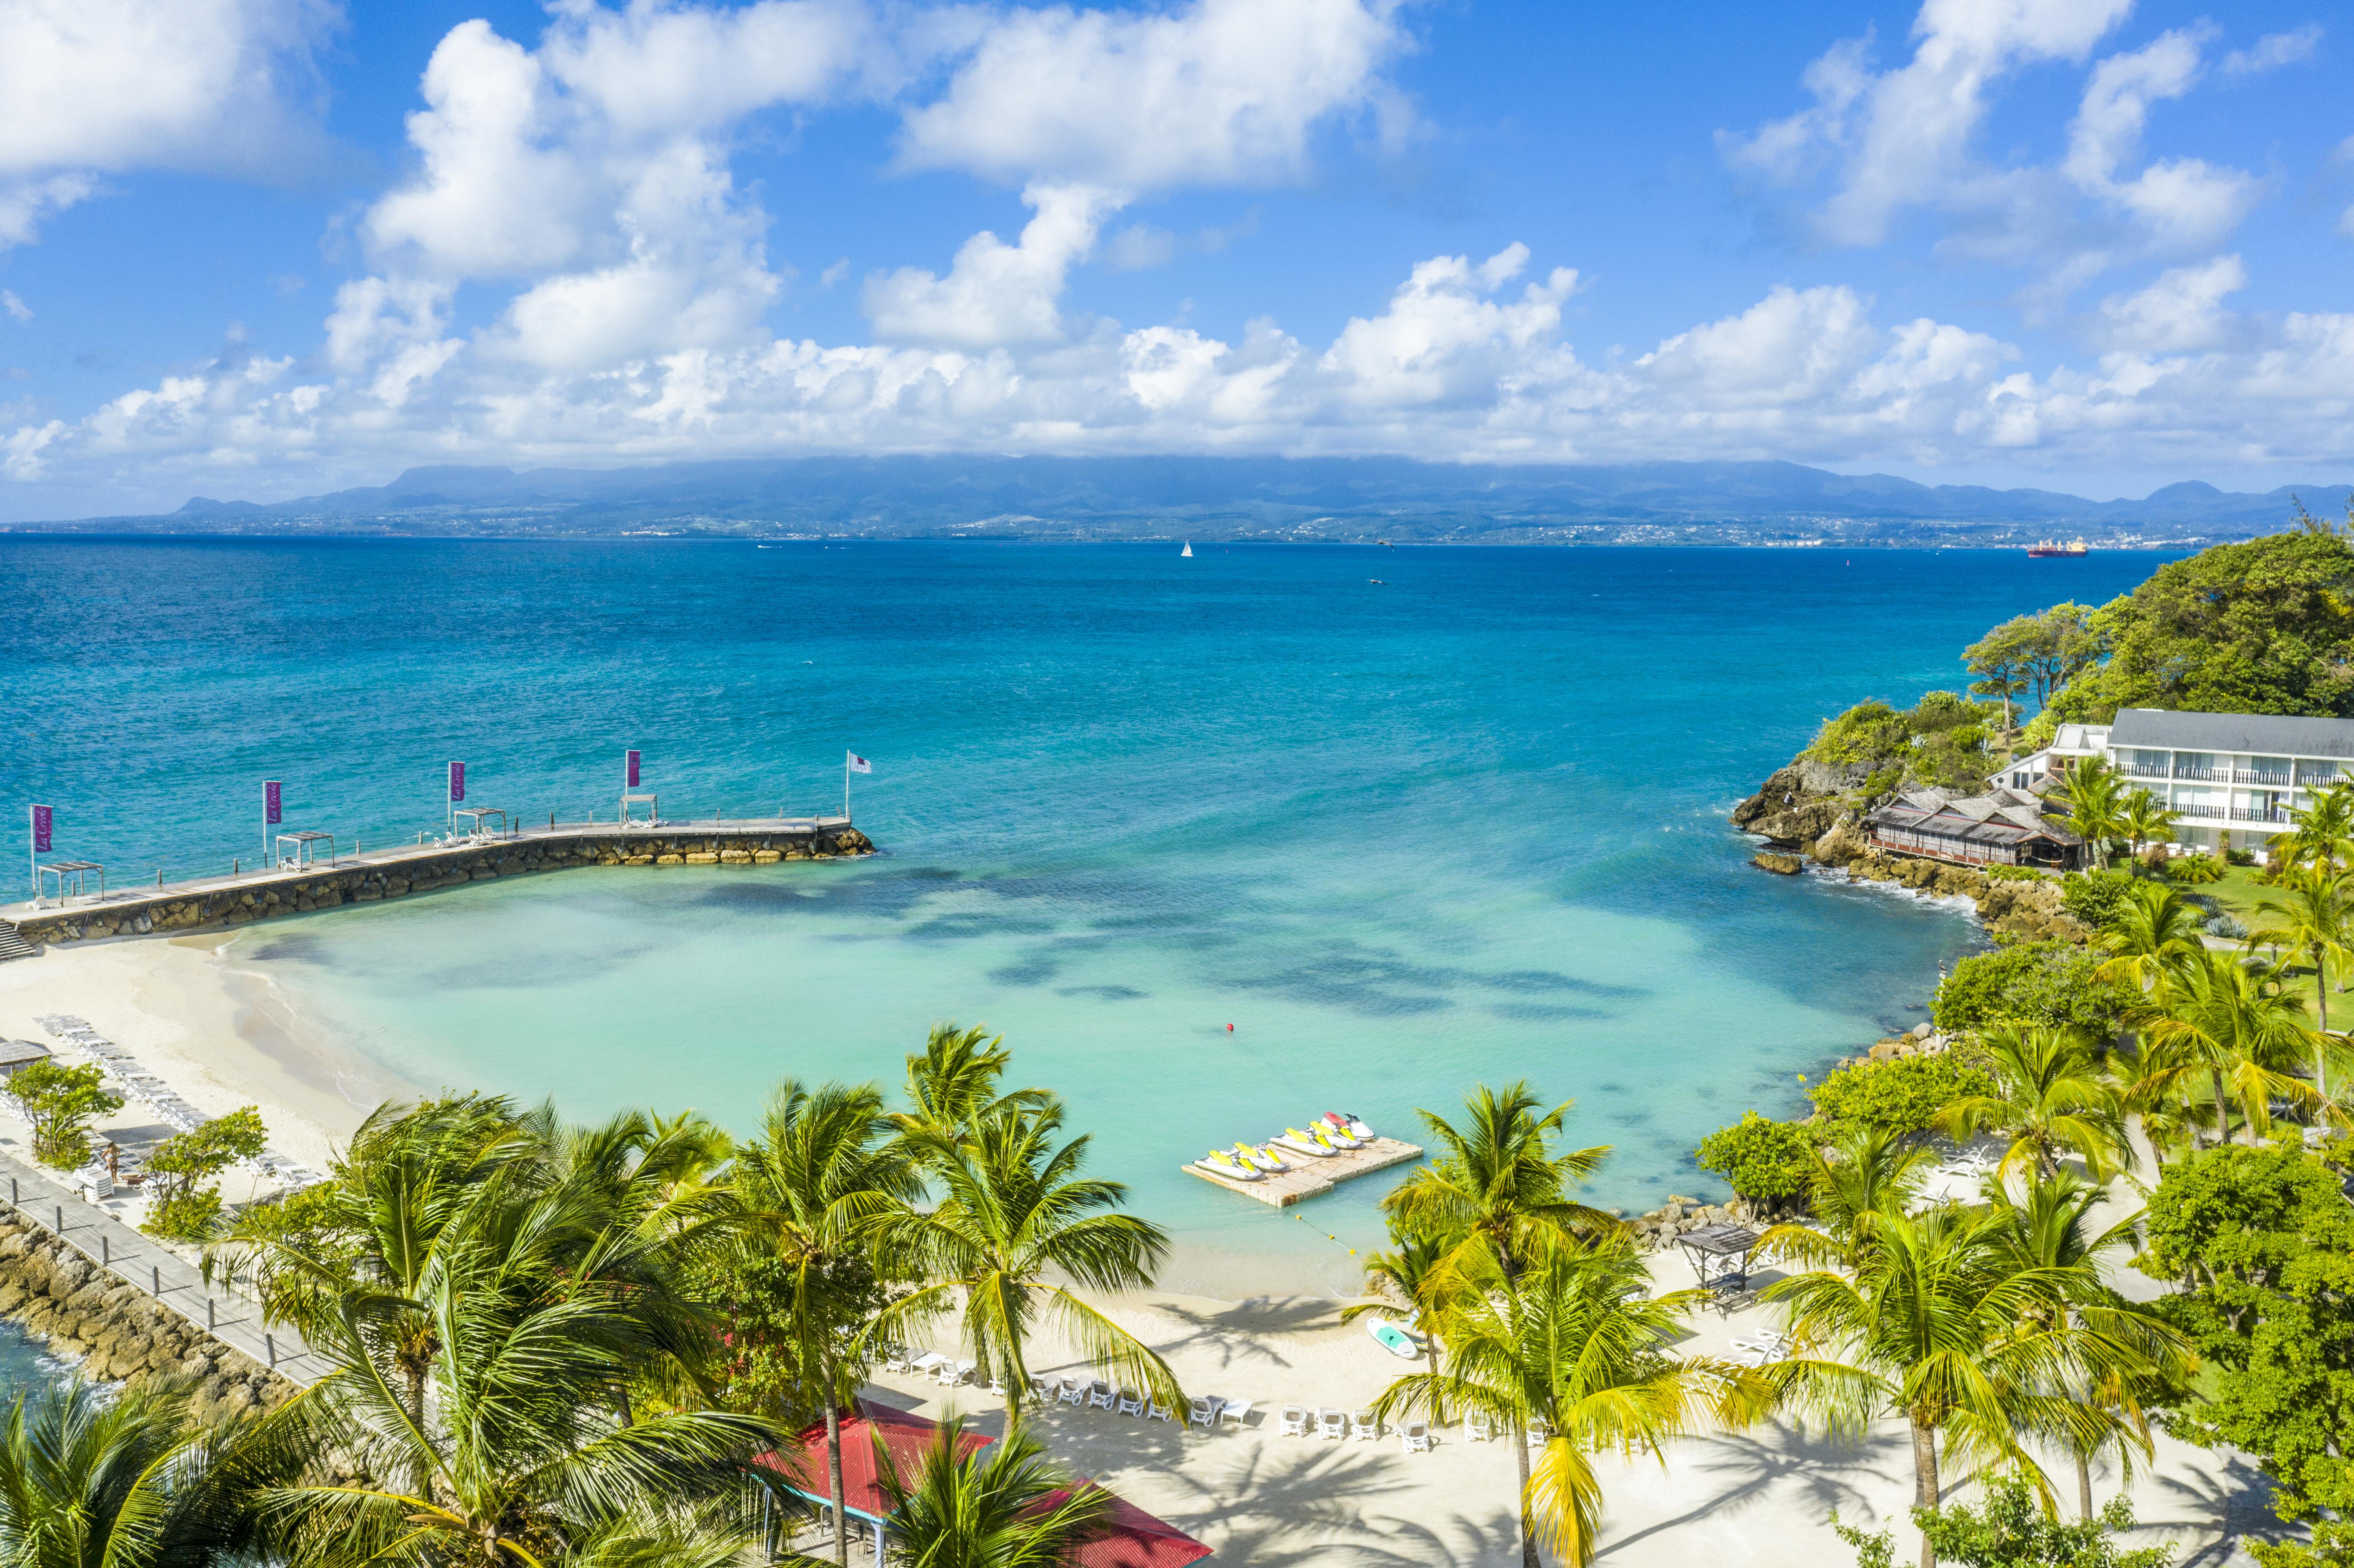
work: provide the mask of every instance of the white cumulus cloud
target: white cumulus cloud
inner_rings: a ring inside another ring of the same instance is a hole
[[[1059,302],[1069,268],[1091,252],[1103,217],[1122,205],[1121,198],[1099,189],[1084,186],[1034,185],[1023,192],[1023,201],[1037,210],[1013,246],[983,229],[961,246],[946,278],[922,269],[903,269],[868,280],[864,306],[878,335],[885,342],[970,348],[1056,341],[1065,334]]]
[[[338,12],[325,0],[11,0],[0,8],[0,246],[29,242],[42,219],[91,195],[102,175],[149,167],[244,173],[267,173],[298,157],[316,139],[313,50],[337,22]]]

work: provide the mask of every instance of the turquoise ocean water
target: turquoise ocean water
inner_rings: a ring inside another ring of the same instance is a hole
[[[537,818],[613,814],[622,748],[636,746],[668,819],[839,809],[845,747],[875,759],[854,789],[857,821],[887,853],[861,863],[564,873],[302,918],[249,932],[239,948],[314,1018],[408,1081],[547,1095],[581,1118],[632,1104],[699,1108],[741,1128],[779,1076],[896,1079],[933,1020],[986,1022],[1015,1048],[1018,1077],[1060,1090],[1095,1159],[1181,1242],[1167,1284],[1212,1291],[1348,1287],[1351,1246],[1377,1239],[1381,1177],[1278,1214],[1178,1172],[1203,1150],[1342,1107],[1410,1137],[1416,1107],[1447,1107],[1473,1080],[1525,1077],[1574,1109],[1573,1137],[1616,1147],[1596,1196],[1629,1206],[1712,1185],[1687,1162],[1698,1137],[1744,1109],[1791,1110],[1802,1074],[1920,1017],[1937,967],[1975,941],[1962,916],[1892,895],[1755,872],[1724,812],[1847,703],[1959,683],[1958,648],[1997,620],[2067,598],[2097,602],[2140,581],[2162,557],[2131,553],[2032,562],[2018,552],[1417,549],[1026,545],[60,541],[0,538],[0,613],[17,630],[5,797],[57,804],[59,852],[107,862],[117,883],[214,870],[257,851],[261,779],[284,780],[289,824],[392,841],[441,822],[443,763],[467,760],[472,800]]]

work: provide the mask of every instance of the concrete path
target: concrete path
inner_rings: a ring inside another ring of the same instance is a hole
[[[86,1200],[61,1177],[0,1153],[0,1182],[5,1182],[5,1199],[26,1217],[61,1236],[76,1249],[221,1341],[298,1384],[309,1385],[325,1375],[332,1367],[291,1329],[268,1327],[258,1306],[217,1278],[208,1286],[195,1266]]]

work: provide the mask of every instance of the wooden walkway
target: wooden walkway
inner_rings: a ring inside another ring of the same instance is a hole
[[[1333,1191],[1340,1182],[1422,1158],[1423,1148],[1380,1136],[1363,1147],[1321,1158],[1300,1154],[1278,1145],[1271,1149],[1292,1167],[1289,1171],[1267,1174],[1263,1180],[1254,1182],[1222,1178],[1189,1164],[1184,1171],[1222,1189],[1275,1207],[1286,1207]]]
[[[102,1209],[88,1202],[60,1178],[0,1152],[0,1177],[9,1202],[24,1217],[57,1234],[90,1259],[219,1340],[299,1385],[315,1383],[331,1370],[326,1360],[311,1351],[292,1329],[268,1327],[258,1306],[217,1279],[208,1286],[196,1267]]]

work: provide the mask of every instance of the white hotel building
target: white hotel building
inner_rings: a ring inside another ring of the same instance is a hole
[[[1990,783],[2041,793],[2084,758],[2106,758],[2128,786],[2146,789],[2164,800],[2178,818],[2177,843],[2192,849],[2262,848],[2270,837],[2295,826],[2291,812],[2310,806],[2312,789],[2354,777],[2354,720],[2125,708],[2108,726],[2062,725],[2051,747],[2014,763]]]

